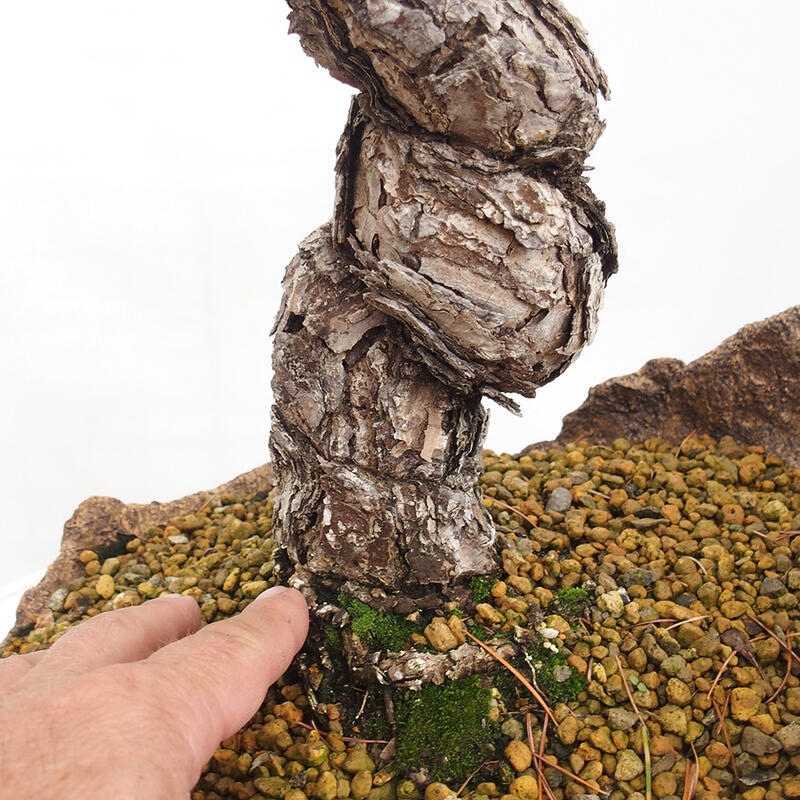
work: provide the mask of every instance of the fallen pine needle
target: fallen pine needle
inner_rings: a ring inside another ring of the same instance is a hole
[[[652,770],[651,755],[649,747],[649,736],[645,722],[634,699],[627,680],[619,654],[615,658],[622,682],[629,700],[634,711],[639,719],[641,726],[643,751],[645,770],[645,778],[646,800],[651,800],[652,796]]]
[[[720,709],[718,702],[711,697],[711,702],[718,719],[718,726],[723,734],[731,761],[731,765],[732,771],[737,782],[739,781],[739,778],[735,758],[727,728],[724,723],[724,709]]]
[[[685,770],[684,783],[682,795],[682,800],[692,800],[695,796],[698,779],[698,769],[697,764],[686,759],[685,766]]]
[[[456,793],[456,797],[460,797],[467,787],[469,783],[472,779],[479,771],[485,767],[490,764],[496,764],[500,762],[496,762],[487,761],[475,768],[467,777],[459,788]]]
[[[689,440],[695,436],[697,430],[693,430],[689,433],[688,433],[678,446],[675,452],[676,457],[680,456],[684,446],[686,445]]]
[[[679,620],[668,626],[665,630],[669,631],[672,629],[680,626],[687,623],[691,623],[706,619],[710,616],[708,615],[699,615],[683,620]]]
[[[491,504],[496,505],[503,509],[520,517],[534,527],[536,527],[538,523],[536,520],[526,515],[513,506],[490,496]]]
[[[606,796],[610,792],[601,790],[595,785],[593,785],[566,769],[562,767],[556,762],[552,761],[545,757],[540,758],[538,753],[534,753],[534,755],[540,765],[549,767],[559,772],[568,778],[591,790],[592,792]]]
[[[546,714],[556,725],[557,722],[547,703],[542,696],[524,676],[494,649],[476,637],[467,630],[463,630],[465,634],[494,658],[513,674],[528,691],[540,705]]]
[[[759,620],[751,614],[748,614],[748,618],[757,624],[769,636],[777,641],[782,648],[786,651],[788,655],[799,663],[800,663],[800,656],[798,656],[787,642],[784,642],[780,637],[767,627]]]
[[[778,687],[771,697],[767,700],[767,704],[773,702],[777,698],[787,685],[789,678],[791,674],[792,660],[791,658],[787,657],[787,664],[785,673],[783,679]],[[786,636],[787,640],[786,645],[787,650],[791,651],[791,642],[792,632],[787,632]]]
[[[537,754],[534,741],[532,725],[532,714],[526,713],[526,731],[528,739],[528,744],[531,754],[538,759],[538,763],[541,767],[536,770],[537,776],[537,789],[539,799],[545,792],[551,800],[555,800],[554,796],[548,782],[544,780],[544,774],[541,765],[544,761],[544,753],[548,720],[546,715],[543,720],[542,733]]]
[[[708,698],[710,699],[712,694],[722,677],[726,669],[733,657],[737,655],[738,651],[732,649],[732,651],[725,660],[718,671],[707,693]]]
[[[358,744],[382,744],[384,745],[389,744],[390,740],[374,739],[369,739],[356,737],[344,736],[343,735],[339,737],[344,741],[352,742]],[[315,725],[309,724],[299,720],[296,725],[310,731],[315,731],[319,730]]]
[[[649,735],[644,721],[642,719],[641,724],[642,743],[645,767],[645,787],[647,800],[652,797],[652,769],[651,754],[649,744]]]

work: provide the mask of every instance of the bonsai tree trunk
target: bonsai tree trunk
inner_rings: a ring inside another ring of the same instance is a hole
[[[336,77],[360,89],[338,148],[336,205],[332,222],[309,235],[286,271],[282,304],[275,327],[271,447],[276,489],[274,528],[300,580],[335,587],[345,581],[417,598],[447,590],[465,577],[493,569],[493,527],[476,488],[487,416],[480,402],[484,395],[513,408],[508,392],[529,396],[567,367],[593,335],[602,289],[617,263],[613,231],[581,174],[585,158],[602,130],[596,98],[607,86],[577,22],[554,0],[476,0],[468,3],[422,0],[289,0],[291,25],[307,52]]]

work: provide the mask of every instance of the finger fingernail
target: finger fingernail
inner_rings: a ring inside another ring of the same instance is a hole
[[[255,598],[253,602],[258,602],[269,598],[273,598],[289,590],[289,587],[279,585],[275,585],[265,590]]]

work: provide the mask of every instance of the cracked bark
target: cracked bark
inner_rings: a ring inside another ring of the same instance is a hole
[[[592,337],[603,287],[617,265],[613,231],[581,173],[584,160],[602,130],[595,98],[608,90],[580,27],[557,2],[546,0],[474,0],[289,0],[291,25],[307,52],[336,77],[360,89],[338,149],[336,205],[332,222],[309,235],[287,269],[282,305],[274,328],[272,453],[276,485],[275,532],[301,579],[337,585],[344,581],[414,595],[448,587],[468,575],[491,570],[493,530],[477,489],[486,419],[482,395],[513,408],[508,392],[528,395],[563,371]]]

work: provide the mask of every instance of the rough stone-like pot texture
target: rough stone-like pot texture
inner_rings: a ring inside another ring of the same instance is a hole
[[[154,527],[165,525],[171,518],[194,512],[223,494],[244,496],[271,489],[272,471],[270,463],[249,471],[214,489],[200,492],[166,503],[154,502],[147,504],[126,504],[115,498],[100,496],[91,497],[81,503],[64,526],[60,552],[38,585],[25,592],[18,607],[16,621],[8,637],[29,628],[48,608],[48,602],[54,591],[80,576],[83,566],[78,557],[82,551],[89,549],[102,554],[118,551],[133,537],[146,538],[148,531]]]
[[[587,399],[579,408],[565,417],[558,441],[567,442],[583,439],[608,441],[619,436],[638,441],[654,436],[677,443],[693,431],[718,437],[728,434],[742,444],[761,445],[793,467],[800,467],[800,306],[795,306],[775,316],[747,325],[709,353],[688,364],[676,359],[663,358],[649,361],[636,373],[612,379],[591,389]]]

